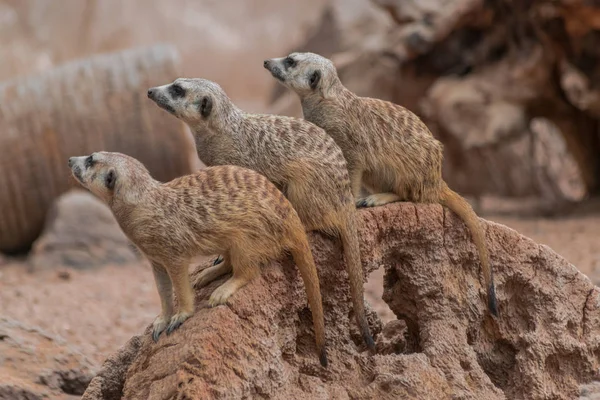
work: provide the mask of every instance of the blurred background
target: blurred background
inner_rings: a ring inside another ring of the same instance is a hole
[[[120,151],[141,159],[159,180],[169,180],[200,167],[188,129],[145,98],[147,87],[168,83],[178,77],[204,77],[218,82],[240,108],[250,111],[302,116],[298,98],[277,84],[261,64],[265,58],[285,56],[292,51],[314,51],[334,60],[344,85],[361,95],[391,100],[416,112],[445,145],[444,175],[450,186],[467,197],[482,217],[507,225],[555,250],[600,284],[600,62],[600,7],[584,0],[305,0],[301,2],[189,0],[102,0],[0,0],[0,330],[38,330],[67,348],[63,351],[87,366],[70,385],[31,386],[31,390],[77,394],[79,389],[61,390],[80,385],[104,359],[133,335],[142,332],[160,310],[151,272],[117,227],[109,211],[89,194],[78,190],[67,169],[66,158],[99,150]],[[25,371],[49,367],[14,350],[19,363],[5,372],[16,386],[32,385]],[[367,286],[368,298],[385,320],[393,317],[381,299],[382,271],[375,271]]]

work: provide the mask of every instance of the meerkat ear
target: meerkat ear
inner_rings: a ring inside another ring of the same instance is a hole
[[[309,79],[309,84],[311,89],[316,89],[321,78],[321,73],[319,70],[315,70],[311,75]]]
[[[202,117],[207,118],[210,114],[212,110],[212,99],[208,96],[204,96],[200,102],[199,109],[200,113]]]
[[[105,185],[109,190],[113,190],[114,189],[117,177],[114,168],[111,168],[107,173],[105,176]]]

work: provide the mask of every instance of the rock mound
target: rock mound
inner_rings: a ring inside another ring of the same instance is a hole
[[[578,386],[597,378],[600,354],[600,291],[588,278],[546,246],[539,245],[504,226],[487,221],[486,230],[496,281],[501,317],[494,320],[487,311],[477,253],[466,228],[454,214],[437,205],[399,203],[359,212],[361,244],[365,275],[382,266],[386,270],[384,299],[399,318],[383,326],[376,314],[369,311],[369,322],[377,341],[377,354],[368,355],[353,324],[347,281],[339,243],[316,233],[310,236],[323,290],[330,367],[323,370],[315,356],[311,317],[300,278],[290,259],[264,267],[262,276],[235,295],[227,305],[207,309],[207,297],[221,281],[197,291],[197,312],[177,332],[154,343],[147,332],[134,338],[107,362],[85,392],[83,399],[107,399],[122,396],[129,399],[172,398],[371,399],[375,398],[568,399],[578,396]]]

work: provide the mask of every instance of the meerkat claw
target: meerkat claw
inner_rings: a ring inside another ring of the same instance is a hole
[[[158,342],[159,338],[163,331],[165,331],[167,324],[168,319],[166,319],[161,316],[160,316],[154,321],[153,326],[152,337],[155,343]]]
[[[363,198],[356,201],[356,207],[359,208],[369,207],[370,206],[366,198]]]
[[[162,331],[154,330],[153,329],[152,337],[155,343],[159,341],[158,340]]]
[[[213,266],[217,265],[223,262],[224,259],[222,255],[219,255],[213,262]]]
[[[166,329],[166,334],[169,335],[174,331],[180,327],[190,316],[189,314],[185,313],[178,313],[172,317],[170,322],[167,328]]]
[[[176,322],[171,322],[167,328],[166,333],[168,335],[172,334],[171,333],[182,325],[182,322],[178,321],[174,321]]]

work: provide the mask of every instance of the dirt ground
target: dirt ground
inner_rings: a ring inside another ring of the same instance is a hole
[[[36,326],[63,337],[72,345],[77,347],[86,355],[100,365],[106,357],[117,349],[133,335],[142,333],[160,310],[159,300],[151,272],[146,264],[123,266],[112,266],[86,271],[64,270],[47,270],[28,272],[27,266],[21,262],[12,260],[0,267],[0,314]],[[548,245],[575,265],[596,283],[600,283],[600,247],[597,242],[600,237],[600,213],[577,215],[557,219],[537,218],[522,218],[511,216],[489,216],[485,218],[506,225],[537,241]],[[372,274],[366,286],[367,299],[385,321],[392,319],[393,315],[381,299],[383,271],[379,270]]]

